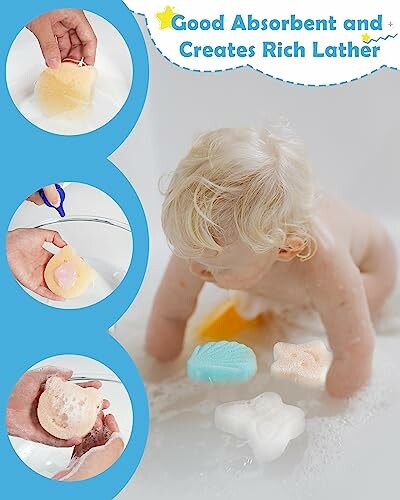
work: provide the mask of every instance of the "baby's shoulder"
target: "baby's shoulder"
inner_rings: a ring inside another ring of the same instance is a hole
[[[306,288],[312,297],[316,298],[320,301],[325,300],[321,295],[327,294],[325,298],[328,300],[331,293],[336,293],[340,290],[345,288],[350,276],[352,276],[356,266],[348,239],[339,236],[330,228],[324,225],[315,234],[315,243],[316,247],[315,254],[308,260],[304,262],[299,262],[299,265],[303,264],[303,281]]]
[[[357,229],[360,216],[354,208],[346,202],[331,194],[323,193],[317,201],[311,223],[311,229],[313,236],[317,241],[322,253],[336,252],[338,246],[344,249],[351,247],[354,233]]]
[[[351,224],[352,219],[358,211],[354,207],[344,200],[334,194],[326,192],[321,192],[318,196],[316,200],[314,214],[314,218],[316,218],[323,221],[325,225],[333,227],[339,226],[343,224]]]

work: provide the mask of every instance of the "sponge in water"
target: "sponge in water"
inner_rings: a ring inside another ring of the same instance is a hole
[[[266,392],[253,399],[222,404],[215,409],[215,426],[223,431],[235,435],[237,438],[247,440],[257,460],[261,462],[270,462],[280,457],[288,446],[289,442],[302,434],[305,429],[305,414],[300,408],[283,403],[281,398],[277,393]]]
[[[199,381],[213,383],[238,383],[243,382],[253,377],[257,370],[257,364],[256,357],[252,349],[244,345],[237,342],[219,341],[221,342],[210,342],[196,347],[188,361],[187,366],[187,371],[188,377],[195,381]]]
[[[217,306],[205,319],[197,328],[197,336],[200,342],[204,342],[226,340],[230,340],[243,331],[248,329],[252,329],[262,324],[262,318],[258,317],[250,319],[246,319],[239,314],[235,305],[232,301],[228,300]]]

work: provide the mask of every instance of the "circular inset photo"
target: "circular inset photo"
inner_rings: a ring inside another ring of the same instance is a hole
[[[10,268],[15,278],[24,289],[36,299],[51,306],[68,309],[85,307],[96,303],[105,298],[116,289],[128,270],[132,258],[133,244],[130,226],[123,212],[116,202],[101,190],[85,184],[65,182],[53,184],[39,189],[20,205],[12,218],[7,236],[7,257]]]
[[[91,478],[105,471],[117,461],[130,438],[133,422],[133,413],[130,398],[124,386],[114,372],[100,362],[87,357],[75,355],[63,355],[46,359],[35,365],[24,374],[16,384],[9,398],[7,408],[7,429],[12,446],[20,459],[34,471],[48,478],[61,481],[78,481]]]
[[[44,14],[31,21],[17,36],[12,45],[8,56],[6,74],[8,89],[17,108],[32,123],[42,129],[52,133],[67,135],[76,135],[90,132],[106,124],[117,114],[124,104],[131,89],[133,72],[131,56],[124,39],[112,24],[96,14],[76,9],[59,9]]]

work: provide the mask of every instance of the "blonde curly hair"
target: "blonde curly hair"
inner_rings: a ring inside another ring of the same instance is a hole
[[[219,254],[225,246],[235,241],[238,237],[256,253],[264,253],[273,248],[283,248],[289,235],[295,235],[304,241],[303,249],[299,257],[303,260],[313,257],[316,249],[315,241],[310,232],[310,221],[313,211],[315,196],[311,170],[304,146],[286,125],[275,128],[221,128],[202,134],[195,140],[189,152],[181,161],[169,180],[162,209],[162,224],[167,238],[174,252],[181,257],[193,259],[202,255],[205,250],[214,251]]]

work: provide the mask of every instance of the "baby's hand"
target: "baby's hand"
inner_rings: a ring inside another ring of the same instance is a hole
[[[327,377],[326,386],[327,390],[332,397],[345,398],[351,396],[368,383],[371,375],[372,367],[372,356],[357,360],[352,358],[350,358],[343,360],[338,359],[333,361]]]

